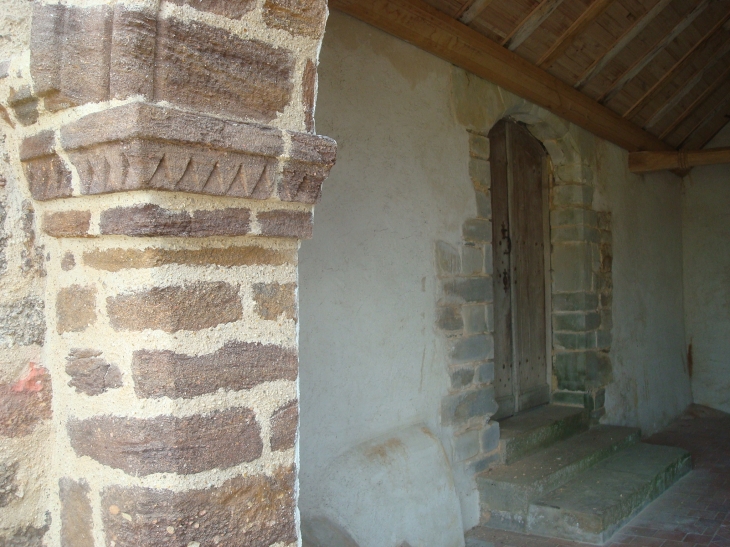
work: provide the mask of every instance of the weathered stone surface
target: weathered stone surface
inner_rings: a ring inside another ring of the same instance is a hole
[[[153,76],[157,20],[153,13],[147,10],[130,8],[121,3],[115,3],[114,8],[113,25],[111,42],[109,78],[109,95],[111,99],[125,99],[134,95],[139,95],[152,100],[154,91],[154,81]]]
[[[294,400],[276,411],[274,413],[271,418],[271,450],[276,451],[287,450],[293,448],[295,444],[299,418],[298,405],[298,401]]]
[[[472,157],[480,158],[488,160],[490,157],[490,143],[489,138],[479,133],[469,132],[469,150]]]
[[[193,21],[185,22],[173,18],[159,20],[155,69],[155,98],[186,106],[192,109],[259,121],[270,121],[290,103],[293,90],[294,57],[289,51],[254,40],[245,40],[222,29]]]
[[[327,16],[327,0],[266,0],[264,4],[264,19],[268,26],[287,31],[296,35],[301,35],[316,39],[320,38],[323,32]]]
[[[442,401],[442,421],[443,425],[462,423],[473,417],[490,415],[495,413],[497,409],[497,405],[494,396],[494,390],[492,386],[485,386],[476,390],[448,395]]]
[[[594,311],[598,306],[598,295],[594,293],[584,292],[575,292],[569,293],[552,294],[553,309],[557,311]]]
[[[7,507],[15,497],[15,495],[18,490],[18,485],[16,481],[16,476],[18,468],[18,462],[14,462],[10,464],[0,464],[0,508]]]
[[[472,243],[462,246],[462,275],[468,276],[473,275],[479,275],[483,273],[484,263],[484,254],[483,245],[476,245]]]
[[[46,212],[43,216],[43,231],[47,234],[53,237],[63,238],[78,237],[88,237],[91,217],[90,211],[62,211],[60,212]]]
[[[454,461],[458,462],[462,462],[476,456],[480,451],[480,435],[478,430],[473,429],[454,435],[453,446]]]
[[[459,338],[453,342],[450,352],[450,358],[452,363],[460,363],[474,361],[479,361],[493,358],[494,354],[494,341],[491,335],[484,334],[474,336]]]
[[[237,390],[248,389],[265,382],[280,380],[296,381],[298,370],[298,361],[296,352],[279,346],[245,342],[229,342],[215,353],[198,356],[190,356],[167,351],[152,351],[146,350],[134,352],[132,370],[137,395],[146,398],[168,397],[173,398],[190,398],[220,390]]]
[[[210,12],[222,16],[233,19],[239,19],[256,6],[256,0],[170,0],[174,3],[180,5],[186,5],[194,8],[197,10]]]
[[[551,221],[551,226],[583,225],[595,227],[597,226],[598,218],[596,211],[583,208],[564,208],[550,211]]]
[[[447,298],[467,302],[488,302],[493,300],[493,284],[491,278],[483,277],[477,277],[475,278],[460,278],[443,282],[443,292]]]
[[[139,331],[147,329],[156,329],[171,333],[183,330],[199,330],[240,320],[243,312],[238,287],[222,282],[201,282],[183,286],[157,287],[144,291],[107,298],[107,309],[111,325],[116,330],[128,330]]]
[[[105,465],[122,470],[131,475],[147,475],[155,473],[169,473],[192,474],[217,468],[225,469],[244,462],[254,461],[261,456],[263,445],[253,410],[245,408],[237,408],[204,415],[195,415],[182,418],[167,416],[145,419],[101,416],[84,420],[70,419],[67,426],[71,445],[78,456],[88,456]]]
[[[95,287],[84,287],[77,285],[72,286],[60,289],[56,298],[56,308],[57,330],[58,334],[62,334],[68,332],[81,332],[96,321],[96,296],[97,292]]]
[[[592,186],[579,184],[567,184],[553,187],[552,205],[556,207],[590,207],[592,204],[594,190]]]
[[[489,383],[493,381],[495,376],[495,370],[493,361],[488,361],[481,364],[477,369],[477,378],[478,382],[483,383]]]
[[[558,353],[554,356],[553,372],[558,384],[558,389],[570,391],[583,391],[586,387],[586,372],[587,368],[594,368],[597,360],[597,353],[588,351],[590,352],[580,352]]]
[[[481,448],[483,452],[488,453],[498,448],[500,437],[500,431],[499,422],[491,422],[484,427],[481,433]]]
[[[63,477],[59,482],[61,507],[61,547],[94,547],[92,507],[89,498],[90,490],[88,484]]]
[[[600,315],[596,312],[590,312],[586,313],[559,313],[553,314],[553,327],[554,331],[571,331],[582,332],[595,330],[600,326],[601,320]]]
[[[261,265],[279,266],[285,264],[296,264],[297,258],[295,250],[277,250],[254,246],[240,247],[210,248],[185,250],[181,249],[170,249],[150,248],[142,250],[136,249],[123,249],[119,248],[103,250],[96,250],[85,253],[83,259],[85,265],[97,269],[114,272],[126,269],[152,268],[173,264],[180,264],[200,266],[211,265],[226,267]]]
[[[69,271],[73,269],[76,265],[76,261],[73,253],[68,252],[64,254],[61,263],[61,267],[63,271]]]
[[[266,475],[233,478],[217,488],[180,492],[116,486],[105,489],[102,494],[103,520],[108,543],[114,540],[116,547],[137,547],[142,546],[177,547],[191,545],[227,547],[267,547],[274,544],[289,544],[297,541],[295,517],[295,469],[282,467],[271,476]],[[110,512],[111,506],[119,509]],[[132,516],[128,521],[124,515]]]
[[[475,370],[471,367],[466,368],[462,368],[456,369],[450,372],[450,383],[452,389],[460,389],[467,386],[472,383],[475,376]]]
[[[306,133],[300,133],[290,132],[291,145],[289,162],[285,163],[278,191],[280,199],[284,201],[293,201],[305,203],[316,203],[320,200],[322,184],[327,177],[336,159],[336,143],[331,139]]]
[[[471,180],[475,188],[482,191],[489,190],[491,187],[491,169],[490,162],[480,158],[472,157],[469,161],[469,172]]]
[[[477,207],[477,213],[478,217],[485,219],[490,219],[492,216],[492,206],[491,195],[489,191],[481,190],[476,190],[475,192]]]
[[[64,162],[54,151],[55,139],[51,131],[46,131],[34,136],[26,138],[21,144],[20,151],[20,158],[22,162],[25,175],[33,198],[40,201],[71,196],[72,192],[72,183],[71,173]]]
[[[9,437],[19,437],[29,435],[41,421],[50,419],[52,415],[51,403],[52,395],[50,377],[45,369],[31,363],[28,373],[15,383],[0,385],[0,436]]]
[[[473,305],[471,306],[463,306],[462,309],[463,319],[466,333],[471,334],[477,334],[487,332],[486,309],[486,305]]]
[[[439,306],[437,309],[437,324],[439,328],[445,331],[449,331],[454,332],[463,330],[464,325],[460,307],[456,306]]]
[[[461,270],[461,258],[458,249],[448,243],[441,241],[437,241],[435,251],[437,269],[440,276],[450,276],[459,274]]]
[[[570,333],[557,332],[553,334],[554,347],[570,350],[583,350],[596,348],[597,339],[595,330],[590,332]]]
[[[308,59],[304,71],[302,79],[302,99],[305,118],[305,126],[307,131],[314,132],[315,126],[314,115],[316,95],[317,85],[317,67],[311,59]]]
[[[480,219],[472,219],[465,222],[462,229],[464,240],[477,242],[490,243],[492,242],[492,225],[491,221]]]
[[[297,316],[297,312],[296,283],[285,284],[273,283],[257,283],[253,285],[253,299],[256,304],[255,309],[257,314],[262,318],[266,320],[277,321],[282,314],[287,319],[296,320]]]
[[[576,242],[564,243],[554,243],[552,247],[553,287],[555,292],[566,292],[589,291],[593,290],[592,279],[593,270],[592,263],[592,251],[591,244],[586,242]]]
[[[37,297],[31,296],[18,301],[0,304],[0,339],[11,345],[29,346],[34,344],[43,345],[45,337],[46,326],[45,321],[44,302]]]
[[[152,204],[130,207],[119,207],[103,211],[101,215],[100,230],[102,234],[150,237],[168,236],[187,237],[235,236],[248,234],[250,230],[250,210],[243,208],[234,208],[206,211],[173,211]]]
[[[31,37],[31,73],[36,93],[45,98],[45,107],[50,110],[58,110],[81,104],[106,100],[109,95],[109,62],[111,54],[112,9],[108,6],[79,7],[75,6],[35,4]]]
[[[41,527],[28,526],[20,528],[8,533],[7,537],[0,537],[0,547],[44,547],[44,543],[43,539],[49,530],[50,524],[50,518],[46,512],[46,524]]]
[[[257,217],[261,230],[261,235],[275,237],[283,237],[301,239],[311,239],[313,230],[313,217],[311,212],[284,210],[273,210],[273,211],[258,212]]]
[[[18,89],[11,87],[9,91],[8,104],[12,107],[16,117],[22,126],[28,126],[37,122],[39,114],[38,111],[38,100],[31,94],[31,90],[29,86],[24,86]]]
[[[110,389],[122,387],[122,374],[118,367],[107,362],[101,357],[102,352],[88,349],[73,349],[68,357],[65,372],[72,378],[68,385],[75,388],[77,392],[92,396],[101,394]]]

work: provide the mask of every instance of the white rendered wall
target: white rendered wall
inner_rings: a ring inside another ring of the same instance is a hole
[[[685,303],[687,323],[687,343],[692,344],[693,364],[692,388],[695,403],[709,406],[730,413],[730,187],[730,164],[696,167],[684,181],[684,239]],[[707,147],[730,146],[730,124]]]
[[[437,291],[434,245],[437,239],[458,244],[463,221],[476,215],[474,190],[468,174],[468,132],[456,122],[450,108],[450,65],[349,17],[333,11],[329,21],[320,60],[317,131],[338,140],[338,162],[326,184],[322,201],[316,208],[313,239],[302,244],[300,256],[300,372],[301,406],[300,453],[300,504],[303,514],[316,511],[310,496],[327,464],[352,446],[395,429],[422,422],[443,439],[438,411],[448,387],[444,342],[434,329]]]
[[[611,351],[614,381],[606,390],[606,423],[641,427],[643,435],[654,433],[669,424],[692,402],[689,378],[685,361],[686,349],[684,337],[681,190],[681,180],[667,171],[640,176],[628,172],[626,151],[603,141],[597,147],[597,175],[605,205],[612,213],[613,249],[613,339]]]

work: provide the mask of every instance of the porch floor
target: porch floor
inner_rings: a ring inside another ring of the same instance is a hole
[[[683,448],[692,454],[694,469],[639,514],[611,538],[605,547],[690,547],[695,546],[730,547],[730,415],[693,404],[684,415],[666,429],[643,441],[645,442]],[[478,526],[467,533],[467,546],[484,547],[585,547],[586,544],[503,531]]]

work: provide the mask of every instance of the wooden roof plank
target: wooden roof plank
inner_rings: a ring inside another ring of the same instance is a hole
[[[670,146],[541,69],[470,28],[420,0],[330,0],[330,6],[366,22],[462,68],[538,105],[606,140],[630,151],[645,150],[671,150]]]
[[[563,0],[542,0],[520,23],[503,41],[502,45],[506,47],[511,51],[516,50],[524,41],[528,39],[539,26],[562,4]]]
[[[671,69],[664,73],[660,79],[637,101],[623,114],[623,117],[629,118],[647,103],[657,90],[661,89],[666,83],[676,76],[679,71],[685,66],[687,62],[698,49],[708,42],[708,40],[717,33],[730,18],[730,10],[723,18],[722,18],[687,52],[673,65]]]
[[[470,23],[486,10],[486,9],[494,0],[471,0],[466,2],[462,8],[456,16],[462,23],[466,24]]]
[[[683,122],[713,93],[724,83],[730,78],[730,66],[728,66],[726,70],[702,93],[665,129],[660,135],[660,139],[664,139],[669,135]]]
[[[646,128],[653,128],[662,120],[664,116],[681,102],[703,78],[706,73],[714,68],[730,51],[730,38],[728,38],[715,55],[707,61],[705,65],[696,71],[696,73],[682,86],[677,89],[672,95],[651,117],[644,126]]]
[[[589,7],[585,10],[561,36],[557,38],[550,48],[545,52],[537,62],[537,66],[544,68],[548,67],[568,49],[573,43],[575,39],[609,7],[613,0],[593,0]]]
[[[594,77],[599,73],[637,36],[673,1],[671,0],[659,0],[649,12],[639,19],[637,19],[611,47],[605,55],[597,59],[580,77],[574,85],[575,88],[581,89]]]
[[[716,126],[720,123],[723,127],[727,122],[722,123],[727,111],[730,109],[730,94],[722,100],[694,125],[687,134],[679,148],[686,149],[695,149],[708,142],[710,139],[700,139],[699,143],[692,142],[697,140],[697,135],[699,134],[699,130],[705,126],[714,122]],[[714,135],[716,130],[710,131]]]
[[[651,49],[647,55],[639,59],[620,76],[598,99],[601,103],[606,104],[622,90],[626,84],[639,74],[642,70],[689,26],[694,22],[696,18],[707,9],[713,0],[701,0],[699,4]]]

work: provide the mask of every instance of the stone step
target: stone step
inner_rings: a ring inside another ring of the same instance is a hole
[[[599,462],[615,454],[620,450],[638,442],[640,438],[640,429],[612,426],[597,426],[590,430],[560,442],[510,465],[497,467],[476,476],[484,525],[497,528],[515,531],[524,531],[530,503],[572,479],[573,477]]]
[[[623,525],[682,476],[691,470],[691,458],[689,453],[679,448],[644,444],[639,443],[626,449],[577,476],[570,481],[537,500],[530,507],[527,522],[527,532],[534,534],[602,545]]]
[[[538,450],[551,445],[558,441],[569,437],[588,429],[588,416],[583,408],[550,404],[542,406],[519,414],[513,417],[500,421],[500,448],[504,463],[510,464]]]

